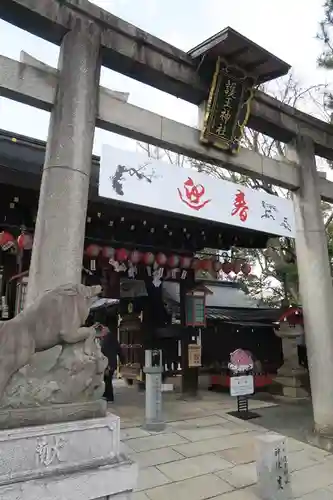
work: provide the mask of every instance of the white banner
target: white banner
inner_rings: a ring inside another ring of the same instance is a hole
[[[190,168],[184,168],[158,160],[150,159],[143,154],[117,149],[105,144],[102,149],[99,182],[99,196],[123,202],[216,222],[259,231],[274,235],[294,237],[295,229],[292,201],[248,188],[238,184],[218,179]]]

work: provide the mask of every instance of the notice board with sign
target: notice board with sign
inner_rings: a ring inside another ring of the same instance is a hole
[[[185,301],[185,320],[186,326],[198,327],[202,326],[206,326],[206,308],[205,293],[201,292],[194,292],[187,293]]]
[[[201,346],[196,344],[189,344],[188,347],[188,366],[191,368],[196,368],[201,367]]]

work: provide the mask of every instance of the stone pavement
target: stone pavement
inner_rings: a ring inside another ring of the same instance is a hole
[[[132,500],[257,500],[255,457],[254,440],[255,436],[267,433],[266,429],[255,424],[256,420],[244,422],[230,416],[226,413],[235,409],[235,400],[226,394],[202,393],[202,398],[198,400],[184,401],[174,394],[165,395],[164,407],[167,423],[166,429],[161,433],[150,433],[142,429],[144,401],[144,395],[137,393],[135,389],[116,390],[116,404],[111,406],[110,410],[121,417],[123,451],[132,457],[139,465],[140,470],[138,486]],[[306,500],[333,500],[333,455],[292,438],[288,438],[288,459],[294,498]],[[251,410],[272,406],[272,403],[253,400],[250,405]]]

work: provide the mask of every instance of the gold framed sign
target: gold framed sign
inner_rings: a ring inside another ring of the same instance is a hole
[[[236,66],[229,65],[218,57],[206,109],[203,127],[200,138],[201,142],[210,144],[214,146],[232,153],[236,153],[239,149],[244,130],[249,118],[251,104],[255,83],[255,79]]]
[[[201,346],[196,344],[189,344],[188,347],[188,366],[191,368],[196,368],[201,367]]]

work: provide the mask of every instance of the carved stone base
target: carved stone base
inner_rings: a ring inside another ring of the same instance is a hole
[[[281,385],[281,392],[284,397],[296,400],[300,398],[305,398],[309,396],[309,393],[304,386],[304,382],[308,375],[307,371],[303,367],[299,365],[297,345],[297,339],[302,330],[299,328],[291,328],[283,324],[280,330],[276,333],[282,340],[284,360],[284,364],[280,368],[274,381]]]
[[[34,500],[38,498],[45,500],[71,499],[90,500],[94,499],[127,500],[136,485],[137,477],[137,467],[131,460],[120,454],[120,431],[119,418],[112,414],[104,418],[17,429],[9,431],[0,431],[0,498],[8,500]]]
[[[74,421],[92,419],[106,416],[107,404],[105,400],[98,400],[96,401],[79,403],[52,405],[42,407],[15,409],[0,409],[0,429],[11,429],[23,427]]]
[[[280,374],[280,371],[278,371],[278,375],[275,379],[275,383],[276,382],[281,385],[282,395],[289,398],[295,398],[295,399],[308,397],[309,395],[308,391],[302,386],[301,379],[301,374],[297,372],[288,376],[285,371],[281,372],[284,374]]]
[[[333,431],[331,435],[324,435],[314,431],[307,433],[307,440],[310,445],[313,446],[323,449],[331,453],[333,452]]]

